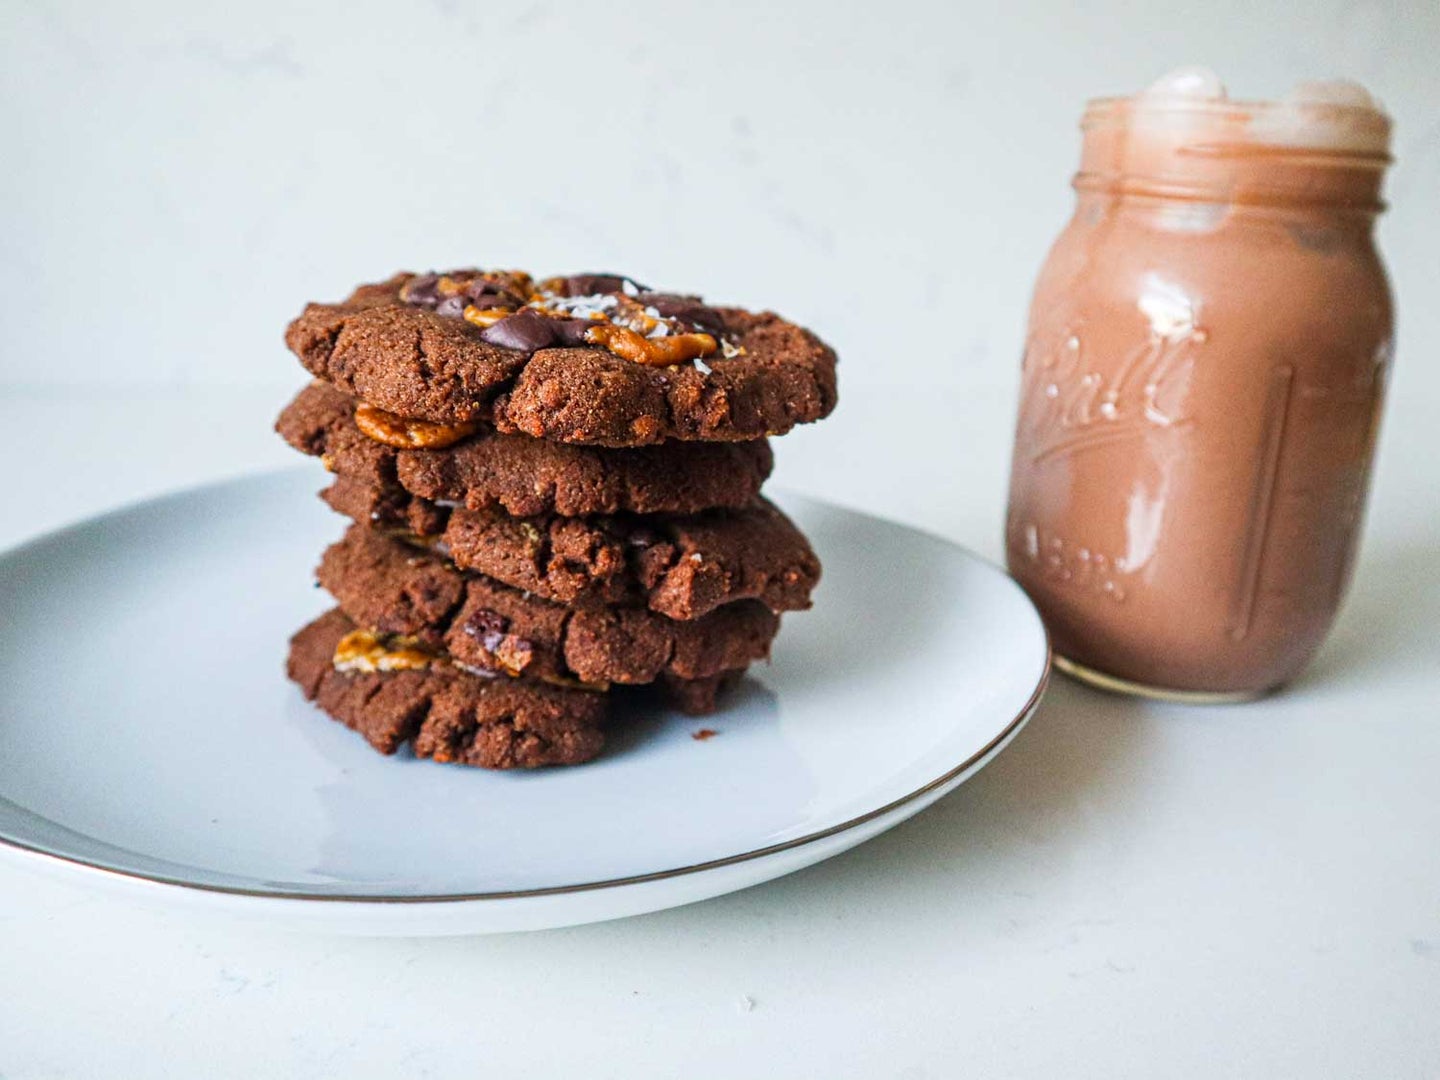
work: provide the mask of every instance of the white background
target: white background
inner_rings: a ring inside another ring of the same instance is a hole
[[[279,336],[306,299],[338,299],[355,281],[457,263],[626,271],[653,283],[780,311],[819,330],[842,354],[842,406],[833,419],[782,441],[777,482],[920,524],[996,556],[1025,301],[1046,247],[1065,219],[1083,99],[1137,88],[1177,63],[1208,62],[1243,96],[1276,95],[1297,79],[1344,73],[1371,86],[1398,121],[1389,212],[1380,229],[1399,301],[1398,353],[1364,553],[1350,604],[1312,672],[1283,697],[1236,710],[1165,710],[1057,685],[1029,731],[981,777],[912,823],[832,863],[747,893],[662,915],[573,931],[453,942],[360,942],[290,936],[114,906],[19,874],[0,874],[0,1076],[321,1075],[854,1076],[1440,1076],[1440,646],[1440,491],[1434,430],[1440,403],[1440,3],[1413,3],[653,4],[53,4],[0,0],[0,422],[11,466],[0,545],[137,496],[292,460],[268,426],[303,377]]]

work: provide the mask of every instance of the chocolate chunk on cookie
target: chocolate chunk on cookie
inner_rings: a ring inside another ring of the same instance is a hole
[[[712,508],[746,506],[754,499],[773,466],[773,455],[765,440],[722,444],[673,442],[658,446],[622,449],[568,446],[519,435],[502,435],[486,428],[454,445],[438,450],[398,449],[365,436],[355,423],[356,399],[319,382],[301,391],[279,417],[275,429],[293,448],[320,458],[336,474],[378,485],[397,486],[421,498],[481,509],[498,506],[517,516],[557,513],[568,517],[622,512],[689,514]]]
[[[803,535],[776,506],[762,498],[741,509],[709,511],[698,515],[612,515],[583,518],[553,516],[518,518],[497,510],[448,510],[400,491],[340,477],[322,494],[329,506],[361,523],[435,539],[435,547],[460,567],[563,604],[640,604],[670,618],[688,622],[738,599],[755,599],[776,612],[807,609],[821,566]]]
[[[647,684],[667,675],[684,680],[705,679],[768,657],[770,644],[779,626],[779,616],[753,599],[727,604],[694,621],[675,621],[642,607],[565,607],[483,576],[462,572],[440,555],[356,525],[325,552],[316,576],[355,623],[385,634],[403,635],[424,648],[443,649],[455,662],[470,668],[562,684]]]
[[[363,285],[341,304],[311,304],[287,327],[286,343],[310,372],[392,414],[443,425],[489,422],[501,431],[561,442],[614,447],[647,446],[670,440],[743,441],[779,434],[830,414],[836,403],[836,354],[813,334],[773,314],[707,306],[696,298],[654,292],[618,275],[584,275],[535,283],[526,274],[460,270],[441,275],[398,274],[385,282]]]
[[[327,714],[361,734],[376,749],[388,755],[412,740],[416,755],[440,761],[496,769],[577,764],[594,758],[602,748],[606,698],[602,695],[526,681],[480,677],[444,664],[422,669],[379,672],[337,671],[334,661],[337,646],[357,627],[338,610],[332,610],[298,632],[291,640],[287,669],[290,678]]]

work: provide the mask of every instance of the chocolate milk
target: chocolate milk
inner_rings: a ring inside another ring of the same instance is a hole
[[[1030,314],[1006,531],[1008,566],[1044,614],[1061,668],[1115,689],[1183,698],[1252,697],[1292,678],[1318,649],[1341,601],[1353,562],[1392,347],[1392,297],[1372,236],[1389,145],[1389,121],[1364,91],[1348,83],[1306,84],[1278,103],[1232,103],[1212,73],[1188,69],[1132,98],[1093,101],[1085,112],[1076,211],[1041,271]]]

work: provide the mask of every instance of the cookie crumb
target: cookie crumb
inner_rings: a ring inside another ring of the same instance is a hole
[[[712,729],[707,728],[703,728],[691,734],[693,740],[700,741],[705,741],[716,736],[718,732]]]

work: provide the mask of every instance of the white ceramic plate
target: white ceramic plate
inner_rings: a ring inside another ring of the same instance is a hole
[[[955,546],[907,528],[802,498],[778,498],[811,538],[826,567],[813,610],[786,616],[770,667],[758,667],[719,713],[699,721],[675,715],[634,715],[617,724],[602,758],[579,768],[496,774],[378,753],[306,703],[282,673],[288,635],[329,604],[309,583],[319,553],[343,528],[315,497],[322,476],[308,468],[206,487],[112,512],[0,556],[0,856],[137,895],[336,932],[406,934],[487,932],[571,925],[666,908],[730,892],[815,863],[890,828],[953,789],[999,751],[1029,717],[1048,677],[1049,653],[1042,623],[1020,589],[1000,571]]]

